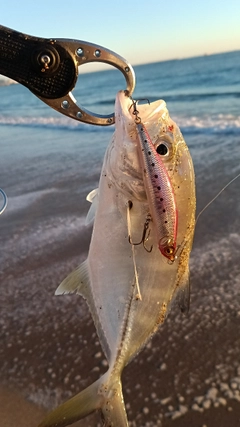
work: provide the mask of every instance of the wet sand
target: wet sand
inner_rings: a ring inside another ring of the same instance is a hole
[[[143,351],[123,371],[123,390],[130,426],[197,427],[234,427],[240,425],[240,300],[239,296],[240,282],[240,269],[238,257],[240,250],[239,235],[233,232],[229,236],[211,240],[206,245],[194,247],[191,263],[191,280],[192,286],[191,309],[188,317],[182,316],[175,302],[165,323]],[[107,370],[107,364],[103,354],[86,304],[80,296],[54,296],[54,291],[63,278],[84,259],[90,232],[84,240],[79,236],[68,238],[60,244],[50,239],[46,248],[24,244],[24,251],[17,254],[14,245],[0,273],[1,287],[0,301],[1,305],[0,328],[1,341],[0,354],[0,382],[1,388],[0,427],[35,427],[46,412],[85,388]],[[77,423],[76,427],[101,426],[99,414],[94,414]]]
[[[30,402],[18,393],[1,388],[0,393],[1,408],[0,411],[0,427],[30,427],[37,426],[42,420],[47,411]],[[210,427],[214,426],[225,427],[229,426],[233,427],[238,426],[240,422],[239,405],[236,401],[232,401],[230,406],[227,407],[211,408],[201,414],[191,411],[182,417],[172,421],[165,420],[163,424],[166,427],[201,427],[206,426]],[[86,425],[96,426],[99,422],[96,417],[91,416],[86,420],[73,424],[74,427],[79,427]],[[141,424],[135,424],[140,426],[155,425],[162,425],[158,422],[155,424],[142,421]],[[91,418],[92,424],[89,424],[89,418]]]
[[[123,377],[124,395],[130,421],[132,426],[153,426],[161,425],[168,427],[199,426],[216,427],[237,426],[240,421],[240,355],[239,265],[233,261],[227,277],[224,265],[230,262],[228,253],[223,254],[214,247],[215,267],[209,261],[209,269],[212,278],[210,287],[206,260],[200,256],[203,250],[197,249],[193,252],[192,271],[192,301],[190,315],[186,318],[179,314],[178,307],[174,306],[163,327],[137,358],[124,370]],[[21,259],[22,270],[15,269],[6,271],[1,283],[7,283],[10,291],[2,294],[1,334],[3,344],[0,351],[1,375],[2,427],[37,426],[40,419],[45,412],[80,391],[96,379],[106,370],[106,362],[101,350],[86,304],[81,298],[76,296],[58,297],[53,296],[54,290],[62,278],[77,265],[78,257],[73,256],[74,251],[72,245],[66,243],[66,252],[69,256],[63,259],[61,250],[51,258],[35,253],[31,257],[31,262]],[[98,415],[94,415],[78,423],[79,426],[97,426],[100,421]],[[221,268],[219,267],[218,258],[221,257]],[[205,266],[204,273],[202,269],[202,261]],[[79,241],[75,247],[77,253]],[[4,387],[15,391],[9,392]],[[235,247],[237,243],[232,236]]]
[[[46,411],[33,404],[29,402],[25,399],[20,394],[6,388],[0,388],[0,400],[1,404],[0,409],[0,427],[31,427],[35,425],[41,421]]]

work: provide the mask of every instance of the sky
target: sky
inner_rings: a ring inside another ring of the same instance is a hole
[[[40,0],[15,0],[7,1],[0,0],[1,15],[0,24],[5,26],[30,35],[49,38],[66,38],[82,40],[95,43],[112,50],[125,58],[133,65],[179,58],[183,58],[236,50],[240,50],[240,0],[122,0],[118,1],[108,0],[76,0]]]

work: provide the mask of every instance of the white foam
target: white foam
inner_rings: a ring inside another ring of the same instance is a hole
[[[28,126],[26,125],[33,126],[45,126],[47,125],[53,127],[58,127],[64,125],[66,125],[70,127],[77,127],[78,123],[78,122],[66,117],[49,117],[51,116],[45,117],[21,116],[8,116],[0,115],[0,124],[5,125],[21,125]]]
[[[6,116],[0,113],[0,125],[15,126],[37,127],[41,127],[53,129],[55,128],[59,129],[78,130],[78,131],[83,129],[88,132],[109,132],[109,128],[112,133],[112,128],[110,127],[90,126],[86,124],[62,115],[59,115],[59,117],[53,117],[49,116],[45,117],[37,116]]]
[[[25,225],[24,228],[19,230],[12,235],[4,242],[2,242],[1,261],[6,267],[8,264],[14,265],[15,262],[19,262],[19,258],[24,259],[32,255],[37,256],[42,253],[47,254],[51,254],[61,246],[66,246],[67,242],[70,242],[72,238],[85,232],[87,229],[85,225],[85,217],[66,216],[68,217],[57,217],[44,220],[36,224],[30,224],[28,229]]]
[[[186,117],[174,115],[173,118],[180,128],[186,131],[194,132],[195,131],[199,132],[204,130],[208,133],[218,133],[219,131],[236,132],[240,132],[240,115],[238,116],[227,114],[216,114],[218,115],[192,116]],[[18,116],[10,116],[0,115],[0,124],[4,125],[37,127],[60,128],[65,128],[70,130],[79,129],[79,122],[63,116],[55,117],[48,117]],[[96,131],[96,127],[84,126],[84,129],[92,132]],[[102,128],[97,127],[97,131],[109,131],[109,128]],[[81,125],[85,125],[82,122]]]
[[[36,226],[28,231],[23,233],[25,234],[21,236],[18,244],[30,247],[33,245],[44,246],[51,243],[65,241],[67,235],[69,237],[78,233],[85,227],[85,217],[66,216],[68,217],[58,217],[54,219],[52,217],[51,221],[47,220],[43,221]]]
[[[240,116],[236,116],[229,114],[223,115],[225,114],[219,114],[215,116],[210,116],[208,115],[200,117],[194,116],[187,117],[175,116],[174,119],[180,128],[181,129],[187,131],[199,131],[204,130],[209,133],[216,133],[225,131],[232,132],[240,132]]]
[[[50,188],[50,189],[41,190],[27,193],[26,194],[10,197],[8,197],[8,201],[7,214],[11,214],[17,211],[25,209],[30,206],[38,200],[42,198],[44,196],[48,194],[59,192],[60,190],[54,188]]]
[[[234,286],[239,292],[240,280],[240,267],[239,263],[240,241],[240,235],[237,233],[231,233],[227,236],[225,236],[215,241],[210,241],[206,244],[200,247],[193,249],[191,258],[190,263],[190,270],[195,274],[199,274],[200,277],[203,272],[209,273],[209,282],[214,281],[215,274],[214,273],[214,269],[219,269],[223,271],[229,270],[229,274],[231,274],[232,278],[232,287]]]
[[[18,82],[15,82],[17,81],[11,79],[4,76],[0,76],[0,86],[8,86],[14,84],[18,84]]]

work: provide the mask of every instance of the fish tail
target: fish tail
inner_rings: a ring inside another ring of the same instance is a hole
[[[120,378],[116,381],[112,384],[104,390],[103,388],[104,396],[104,401],[101,408],[102,416],[104,423],[104,427],[128,427],[128,423],[126,411],[123,397],[122,392],[122,386]],[[104,383],[102,387],[105,387]]]
[[[127,417],[122,394],[122,389],[120,376],[118,380],[110,381],[106,372],[106,374],[84,390],[69,400],[64,403],[48,414],[38,427],[64,427],[72,424],[97,410],[101,411],[103,422],[104,420],[104,427],[127,427],[128,425]]]
[[[48,414],[41,423],[38,427],[64,427],[69,425],[88,415],[97,409],[101,407],[101,396],[98,395],[99,383],[100,380],[98,380],[78,394],[59,406]]]

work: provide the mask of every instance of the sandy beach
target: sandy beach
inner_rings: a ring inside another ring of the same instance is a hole
[[[31,427],[36,424],[40,422],[44,415],[45,411],[37,406],[27,401],[21,394],[5,388],[0,388],[0,400],[1,404],[0,415],[0,427]]]
[[[18,393],[2,388],[0,390],[1,407],[0,414],[0,427],[30,427],[37,426],[42,420],[47,411],[30,402]],[[239,405],[236,401],[232,401],[231,406],[215,408],[210,408],[203,413],[190,412],[174,421],[165,421],[163,425],[166,427],[184,427],[189,426],[193,427],[214,426],[224,427],[229,426],[238,426],[240,422]],[[99,422],[96,416],[91,416],[87,419],[73,424],[74,427],[80,427],[86,425],[96,426]],[[141,424],[134,424],[141,426],[154,425],[153,423],[148,423],[143,421]],[[92,424],[89,424],[89,418],[91,418]],[[155,426],[161,425],[158,421]]]
[[[31,208],[27,206],[21,213],[1,218],[1,242],[3,250],[1,254],[2,262],[0,274],[1,289],[0,300],[1,311],[0,322],[0,381],[2,400],[0,422],[2,427],[37,426],[44,413],[50,410],[88,386],[107,370],[107,363],[101,348],[86,304],[80,296],[54,296],[55,290],[61,281],[86,257],[91,230],[84,228],[82,218],[78,219],[78,206],[64,200],[68,209],[67,213],[48,224],[49,213],[60,205],[61,195],[53,197],[47,194],[39,212],[38,200]],[[192,290],[190,312],[187,318],[181,314],[176,300],[166,321],[144,350],[123,371],[123,392],[131,427],[151,427],[155,426],[170,427],[237,427],[240,423],[240,311],[239,307],[240,271],[239,259],[240,245],[235,201],[238,194],[238,187],[234,185],[198,224],[190,265]],[[101,427],[99,414],[93,414],[75,425],[81,427]],[[214,168],[219,177],[218,186],[222,186],[220,165]],[[206,201],[198,198],[200,206]],[[212,194],[216,193],[216,188],[211,188]]]
[[[192,302],[189,316],[185,317],[180,314],[176,303],[173,307],[164,325],[140,354],[125,369],[123,375],[123,384],[124,396],[131,426],[198,427],[215,427],[238,426],[240,421],[240,369],[239,356],[240,352],[239,267],[237,260],[233,259],[228,277],[222,277],[223,268],[219,268],[219,258],[222,266],[230,262],[228,251],[223,252],[216,241],[211,248],[211,253],[215,253],[215,264],[209,262],[212,280],[209,288],[208,269],[202,269],[202,263],[206,266],[210,255],[203,255],[202,248],[195,248],[191,262],[192,278]],[[54,290],[63,277],[77,265],[80,258],[72,255],[79,248],[80,242],[66,242],[65,250],[69,257],[63,259],[61,247],[52,257],[37,252],[23,255],[20,264],[24,270],[9,267],[2,278],[14,291],[4,297],[6,302],[2,306],[1,326],[2,344],[0,351],[1,373],[1,427],[37,426],[44,413],[78,392],[94,381],[105,372],[107,364],[99,344],[93,324],[84,301],[77,296],[54,297]],[[93,427],[101,424],[97,413],[75,425]],[[233,233],[231,242],[236,248],[239,243]]]

